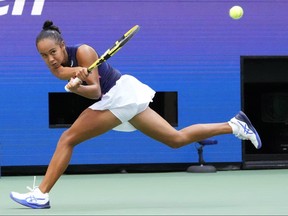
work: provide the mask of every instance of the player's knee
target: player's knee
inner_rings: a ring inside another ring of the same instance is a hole
[[[166,145],[174,149],[175,149],[179,148],[183,146],[185,142],[185,139],[181,136],[176,136],[166,142],[165,143]]]
[[[74,133],[70,133],[69,129],[65,131],[64,131],[60,138],[59,143],[61,145],[72,146],[73,148],[76,144],[77,146],[76,137],[72,134]]]

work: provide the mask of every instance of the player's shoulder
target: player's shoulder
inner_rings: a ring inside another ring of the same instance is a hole
[[[77,53],[76,55],[79,63],[82,62],[89,61],[90,63],[90,61],[94,62],[97,58],[97,54],[93,47],[90,46],[86,44],[82,44],[82,45],[78,47]]]
[[[95,55],[96,53],[95,49],[89,45],[85,44],[83,44],[79,46],[77,50],[77,55],[87,55],[91,54]]]
[[[78,50],[87,51],[95,51],[93,47],[87,44],[81,44],[79,45],[78,46]]]

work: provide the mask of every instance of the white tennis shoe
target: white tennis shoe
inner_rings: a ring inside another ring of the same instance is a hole
[[[27,187],[28,190],[30,190],[30,192],[22,194],[20,193],[15,192],[11,192],[10,195],[11,199],[20,204],[34,209],[39,209],[50,208],[49,194],[47,193],[42,193],[38,187],[35,187],[36,176],[34,179],[33,188]]]
[[[34,188],[34,189],[27,193],[22,194],[15,192],[11,192],[10,195],[11,199],[20,204],[30,208],[37,209],[50,208],[49,196],[48,193],[42,193],[38,187]]]
[[[246,116],[244,112],[241,111],[227,123],[232,127],[233,133],[234,135],[240,139],[245,140],[250,140],[255,147],[256,149],[260,149],[262,145],[262,143],[260,137],[247,116]]]

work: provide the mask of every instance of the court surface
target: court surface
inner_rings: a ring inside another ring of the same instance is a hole
[[[283,169],[273,170],[249,170],[219,171],[216,173],[189,173],[183,172],[115,174],[71,175],[63,175],[50,193],[50,199],[51,209],[41,210],[30,209],[13,202],[9,196],[10,191],[26,192],[26,186],[32,187],[33,181],[33,176],[5,176],[0,178],[0,215],[288,215],[288,170]],[[37,176],[37,184],[39,184],[43,176]]]

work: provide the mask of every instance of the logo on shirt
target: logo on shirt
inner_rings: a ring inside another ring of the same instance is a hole
[[[0,0],[0,16],[6,15],[9,14],[18,16],[23,14],[23,12],[26,2],[26,0],[15,0],[14,3],[6,3],[5,5],[5,0]],[[41,15],[44,5],[45,0],[36,0],[32,1],[33,7],[32,5],[31,15]],[[3,7],[3,3],[4,1],[4,5]],[[31,0],[29,0],[30,3]],[[27,9],[26,7],[25,10]]]

